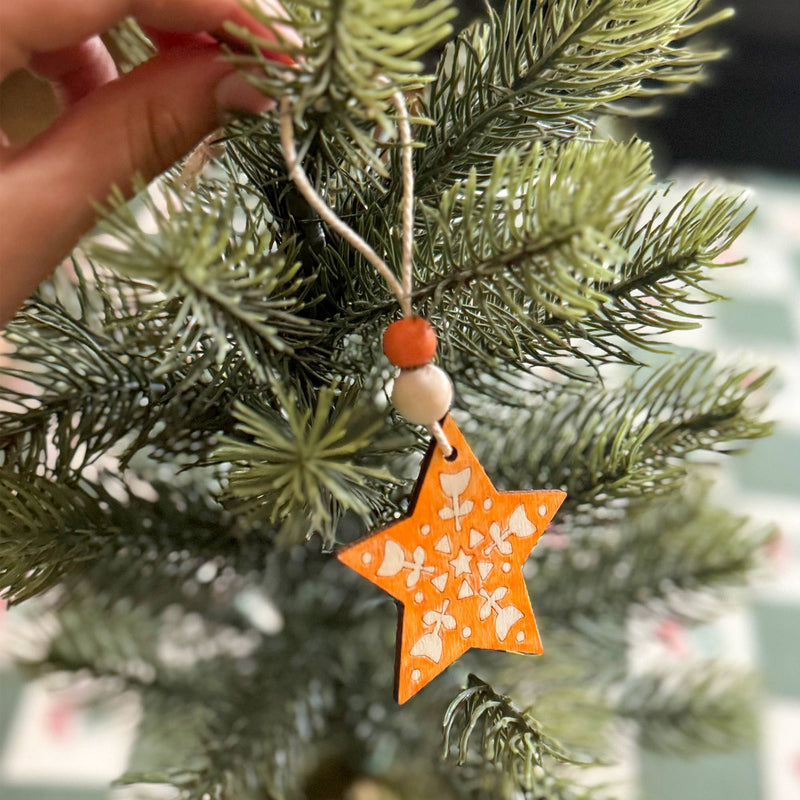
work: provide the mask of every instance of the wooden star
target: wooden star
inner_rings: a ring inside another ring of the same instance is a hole
[[[402,704],[471,647],[532,654],[542,653],[541,642],[522,573],[523,564],[566,496],[562,491],[497,492],[451,417],[447,417],[442,426],[456,456],[448,461],[439,447],[432,443],[425,458],[407,517],[338,551],[338,559],[392,595],[400,604],[394,698]]]

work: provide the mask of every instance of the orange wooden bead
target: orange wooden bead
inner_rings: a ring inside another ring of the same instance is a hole
[[[428,321],[421,317],[407,317],[390,324],[384,333],[383,342],[384,353],[392,364],[401,368],[408,368],[426,365],[432,360],[436,352],[437,340],[436,334]]]

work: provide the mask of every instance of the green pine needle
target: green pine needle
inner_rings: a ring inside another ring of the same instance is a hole
[[[22,477],[0,467],[0,593],[0,597],[18,604],[57,584],[66,572],[102,553],[109,556],[109,550],[101,538],[101,515],[92,497],[69,486],[52,482],[40,477]]]
[[[634,610],[645,608],[660,616],[666,612],[686,622],[710,621],[727,606],[721,600],[731,600],[731,590],[748,584],[766,564],[766,547],[775,535],[773,529],[706,503],[708,485],[696,477],[686,490],[667,495],[657,502],[634,499],[625,512],[602,505],[583,514],[567,528],[569,538],[566,550],[535,549],[529,586],[535,598],[534,606],[541,619],[554,625],[579,626],[587,620],[625,624]]]
[[[547,791],[547,759],[563,764],[589,766],[594,762],[570,753],[542,730],[531,710],[517,711],[509,697],[497,694],[492,687],[474,675],[470,675],[467,687],[452,701],[444,717],[444,757],[450,756],[452,740],[458,735],[457,753],[459,766],[464,765],[477,757],[488,771],[494,772],[499,782],[511,784],[517,791]]]
[[[497,152],[524,139],[587,137],[593,129],[592,113],[626,113],[621,101],[681,91],[702,77],[702,66],[720,56],[720,51],[695,48],[685,40],[731,15],[731,10],[709,13],[711,0],[526,0],[506,3],[502,15],[492,13],[491,22],[464,32],[444,53],[424,111],[436,123],[426,132],[418,167],[419,189],[422,197],[454,178],[464,177],[474,165],[484,175]]]
[[[745,441],[769,435],[773,427],[761,419],[766,399],[760,391],[769,377],[769,371],[745,369],[714,369],[714,358],[700,352],[670,359],[659,370],[643,370],[621,387],[601,391],[593,385],[572,391],[549,392],[552,396],[533,400],[532,408],[496,407],[487,412],[478,431],[478,449],[486,463],[498,464],[499,477],[505,485],[540,485],[563,489],[569,495],[562,511],[569,512],[588,505],[598,506],[616,499],[655,498],[682,486],[687,477],[689,455],[696,452],[736,453]],[[504,435],[513,415],[515,436]]]
[[[752,674],[718,661],[688,663],[630,678],[615,690],[616,710],[622,717],[638,722],[640,744],[649,750],[685,757],[706,753],[728,752],[750,748],[757,729],[755,706],[757,682]]]
[[[282,540],[293,544],[318,533],[327,547],[333,543],[337,521],[346,510],[368,519],[371,512],[381,510],[383,493],[394,479],[383,465],[393,443],[386,435],[385,421],[375,408],[359,399],[359,389],[352,387],[323,387],[313,402],[300,401],[296,395],[276,389],[276,408],[261,404],[252,406],[238,401],[233,407],[237,437],[224,437],[211,458],[212,463],[230,464],[225,495],[241,513],[262,514],[278,527]]]
[[[126,278],[150,287],[150,297],[140,297],[137,316],[121,321],[133,327],[147,324],[164,329],[156,345],[163,353],[160,374],[174,370],[205,336],[213,336],[212,343],[220,364],[236,342],[252,371],[263,380],[268,375],[267,364],[310,345],[320,333],[305,315],[304,286],[307,280],[300,276],[291,241],[281,251],[272,248],[272,234],[258,217],[248,220],[243,232],[237,233],[240,196],[215,184],[196,187],[190,192],[176,184],[164,184],[160,203],[147,193],[141,194],[142,208],[126,204],[121,194],[116,194],[114,205],[100,224],[100,230],[109,235],[114,243],[94,242],[90,251],[97,260]]]

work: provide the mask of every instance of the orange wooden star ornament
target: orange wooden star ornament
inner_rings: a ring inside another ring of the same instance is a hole
[[[399,615],[394,698],[402,704],[471,647],[532,654],[542,653],[541,642],[522,573],[523,564],[566,496],[563,491],[497,492],[451,417],[442,422],[445,435],[455,450],[455,457],[447,461],[441,448],[432,443],[421,468],[409,516],[338,551],[338,559],[390,594],[402,604]]]

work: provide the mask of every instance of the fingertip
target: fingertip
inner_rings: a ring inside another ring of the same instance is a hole
[[[225,76],[216,87],[215,96],[218,107],[223,117],[231,112],[241,111],[256,114],[267,112],[275,108],[276,104],[273,99],[262,94],[256,87],[249,83],[244,75],[238,71]]]
[[[179,50],[199,49],[214,44],[227,46],[236,53],[248,54],[252,52],[251,45],[221,27],[210,32],[192,33],[180,33],[164,31],[147,26],[141,26],[160,52],[169,52]],[[287,54],[262,48],[261,51],[265,58],[291,66],[296,62]],[[266,36],[264,32],[251,31],[263,39],[267,38],[277,42],[277,37],[273,35]]]
[[[96,203],[104,203],[115,185],[127,193],[133,189],[137,175],[149,180],[178,160],[211,131],[220,126],[222,116],[215,97],[216,87],[233,69],[221,60],[216,44],[206,50],[162,54],[95,91],[65,112],[52,127],[16,152],[3,167],[4,173],[0,188],[0,225],[19,232],[4,248],[2,268],[27,277],[12,292],[11,307],[19,303],[69,250],[94,221]]]
[[[216,41],[229,47],[235,52],[242,53],[248,53],[252,52],[250,45],[233,35],[224,30],[216,30],[211,34]],[[296,63],[294,59],[286,53],[272,51],[267,48],[259,48],[262,55],[269,60],[291,66]],[[277,41],[275,36],[270,37],[273,41]],[[261,34],[257,34],[262,38],[268,38]]]
[[[167,52],[178,50],[187,50],[207,48],[212,45],[217,44],[217,40],[209,33],[204,32],[196,33],[188,33],[164,31],[150,26],[142,25],[143,30],[160,51]]]
[[[116,79],[118,74],[115,62],[100,37],[95,36],[77,45],[33,56],[31,63],[32,70],[52,83],[59,97],[66,106],[72,105],[98,88]]]
[[[229,21],[249,31],[263,40],[277,42],[284,42],[298,48],[302,46],[302,40],[297,32],[289,23],[289,16],[281,4],[272,0],[250,0],[249,7],[239,7],[230,16]],[[236,50],[251,51],[249,46],[223,28],[217,28],[212,33],[216,40]],[[266,58],[289,65],[295,64],[295,60],[286,53],[273,51],[264,46],[261,51]],[[267,21],[262,21],[261,16]]]

